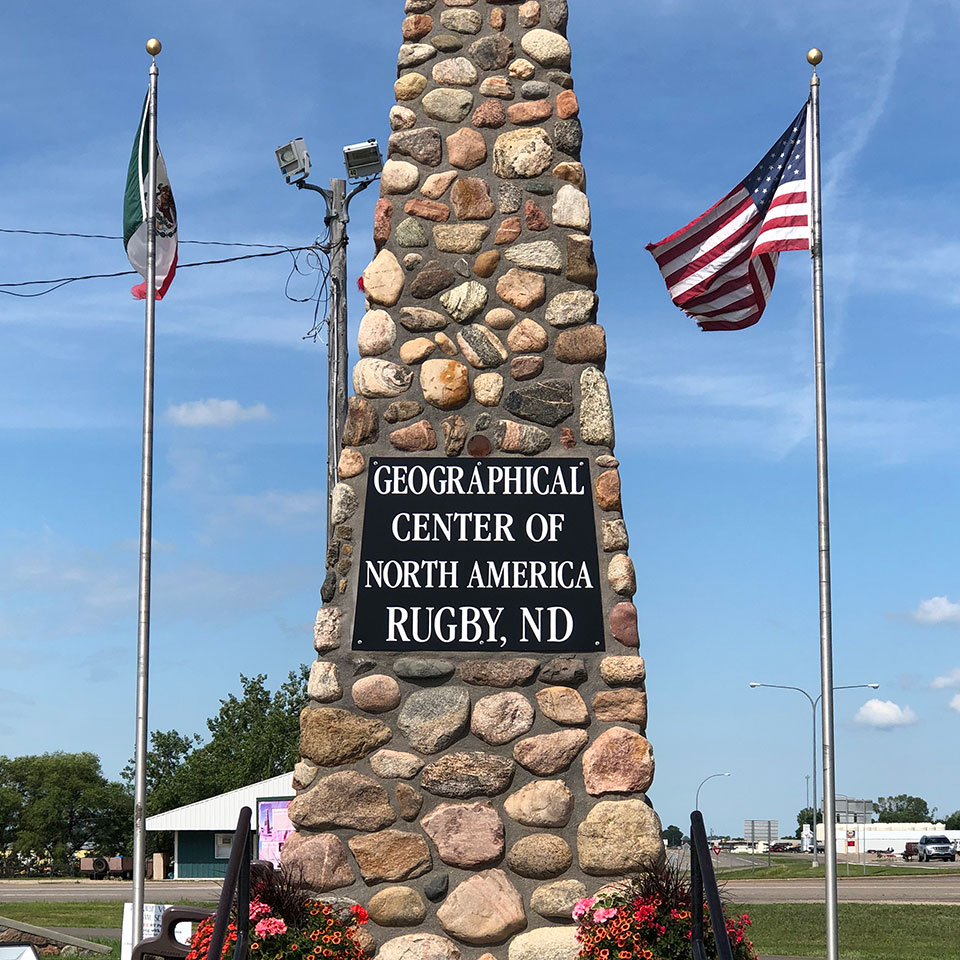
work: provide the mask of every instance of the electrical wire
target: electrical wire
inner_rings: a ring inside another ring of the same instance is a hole
[[[324,235],[317,237],[312,245],[304,247],[291,247],[283,245],[224,241],[178,240],[179,244],[265,249],[271,252],[178,264],[178,269],[223,264],[290,253],[293,263],[284,285],[284,296],[294,303],[315,303],[312,326],[302,338],[316,341],[329,321],[331,256],[336,249],[346,245],[345,240],[340,242],[335,249],[330,242],[330,226],[327,222]],[[34,298],[46,295],[72,283],[89,280],[138,275],[137,271],[128,270],[111,273],[94,274],[44,280],[0,283],[0,294],[23,298]],[[118,236],[61,231],[33,230],[18,228],[0,228],[0,234],[58,237],[120,241],[125,238]],[[289,290],[294,276],[309,276],[315,273],[319,275],[310,294],[305,297],[294,297]],[[44,285],[44,290],[28,293],[15,288]],[[304,254],[302,267],[300,254]],[[325,313],[321,319],[321,307]]]
[[[318,237],[306,259],[311,270],[320,273],[311,296],[304,298],[295,298],[289,294],[289,285],[295,271],[304,276],[297,263],[288,276],[284,291],[287,298],[295,302],[315,302],[312,326],[302,338],[317,342],[325,325],[329,325],[330,292],[329,287],[331,267],[330,255],[333,251],[330,242],[330,225],[326,222],[324,235]],[[321,307],[325,314],[320,318]]]
[[[29,298],[45,295],[68,284],[86,280],[110,278],[133,275],[139,275],[138,271],[128,270],[118,272],[42,280],[7,283],[0,282],[0,294]],[[178,270],[201,266],[216,265],[260,258],[277,256],[289,252],[296,262],[296,253],[314,249],[310,247],[289,248],[284,247],[268,252],[242,255],[234,257],[178,264]],[[48,286],[48,289],[34,293],[20,293],[7,288],[19,288],[29,286]]]
[[[0,233],[9,234],[71,238],[99,239],[117,241],[121,241],[125,238],[118,236],[67,232],[4,228],[0,228]],[[281,250],[288,249],[286,245],[222,241],[186,240],[180,239],[178,243],[184,245],[188,244],[201,245],[229,246],[251,248],[277,249]]]

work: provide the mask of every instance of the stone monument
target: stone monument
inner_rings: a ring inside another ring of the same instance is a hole
[[[333,506],[335,527],[315,630],[315,650],[289,817],[297,828],[282,853],[319,892],[365,905],[370,915],[368,948],[384,960],[529,960],[577,955],[571,907],[604,884],[662,856],[659,821],[646,796],[654,771],[635,605],[635,577],[622,510],[612,411],[604,369],[607,341],[599,323],[579,107],[570,71],[566,0],[406,0],[388,153],[373,225],[377,254],[362,275],[369,308],[362,320]]]

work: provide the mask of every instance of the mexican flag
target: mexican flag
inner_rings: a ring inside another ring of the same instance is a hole
[[[149,152],[148,109],[149,94],[145,100],[140,123],[133,147],[129,166],[124,198],[123,217],[123,233],[125,249],[131,265],[145,278],[147,273],[147,189]],[[176,272],[177,260],[177,217],[176,208],[163,157],[157,146],[156,247],[156,300],[160,300],[167,291]],[[135,299],[146,299],[146,283],[131,288]]]

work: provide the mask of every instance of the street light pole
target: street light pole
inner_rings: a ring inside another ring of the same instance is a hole
[[[699,796],[700,790],[705,783],[714,778],[721,777],[728,777],[732,775],[728,772],[724,773],[719,773],[713,774],[707,777],[701,782],[696,791],[695,810],[699,810]]]
[[[362,181],[347,195],[347,181],[332,177],[329,190],[300,179],[296,183],[297,188],[319,192],[324,198],[327,210],[325,222],[329,230],[330,284],[330,305],[328,321],[328,418],[327,441],[327,544],[333,542],[332,503],[333,490],[338,480],[338,464],[341,451],[341,438],[346,415],[348,388],[348,364],[347,229],[350,201],[375,181],[371,179]]]
[[[805,689],[794,686],[754,682],[749,682],[750,688],[764,687],[797,691],[804,695],[810,703],[812,710],[813,736],[813,766],[812,770],[813,782],[813,855],[812,866],[819,865],[816,835],[817,816],[818,810],[817,779],[817,707],[822,697],[822,693],[814,699]],[[878,689],[879,684],[869,683],[849,685],[834,686],[833,690],[864,688]],[[825,836],[825,850],[826,848],[826,824],[824,824]]]

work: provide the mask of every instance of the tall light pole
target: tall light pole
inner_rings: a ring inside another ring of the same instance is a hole
[[[705,783],[714,778],[721,777],[728,777],[732,775],[728,772],[724,773],[719,773],[713,774],[705,778],[699,785],[696,792],[695,810],[699,810],[699,796],[700,790]]]
[[[819,862],[818,856],[816,834],[818,800],[817,795],[817,707],[822,697],[822,693],[815,698],[804,689],[794,686],[755,682],[749,682],[750,688],[764,687],[797,691],[804,695],[810,703],[812,710],[813,744],[813,766],[812,770],[813,782],[813,856],[812,865],[817,866]],[[832,690],[863,688],[878,689],[879,684],[873,683],[834,686]],[[825,840],[826,838],[826,824],[825,826]]]
[[[328,415],[327,448],[327,544],[333,541],[332,504],[333,491],[338,479],[337,467],[341,450],[341,437],[346,416],[348,389],[347,287],[347,229],[350,201],[378,179],[383,165],[379,147],[374,139],[344,148],[344,159],[350,181],[360,180],[348,194],[346,179],[331,178],[329,190],[308,182],[310,160],[303,139],[297,139],[276,150],[277,161],[288,183],[294,184],[299,190],[307,189],[321,194],[326,202],[325,222],[329,233],[328,251],[330,260],[330,300],[328,320]]]

